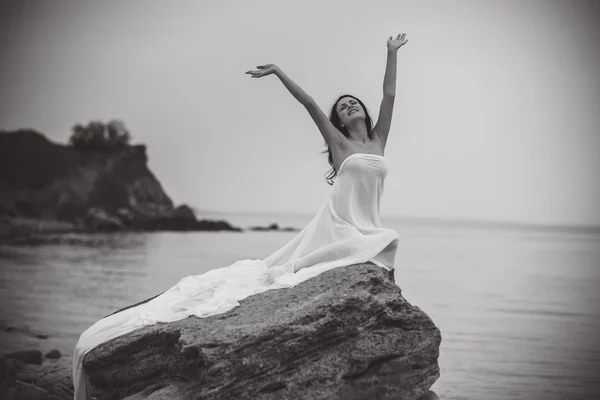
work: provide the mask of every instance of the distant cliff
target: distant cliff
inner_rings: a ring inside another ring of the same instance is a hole
[[[51,142],[41,133],[31,130],[20,130],[12,132],[0,132],[0,216],[5,221],[27,220],[42,221],[59,221],[82,230],[120,230],[124,229],[159,230],[237,230],[224,221],[197,221],[193,211],[186,205],[176,207],[154,174],[149,170],[146,149],[143,145],[127,145],[108,150],[81,149]]]

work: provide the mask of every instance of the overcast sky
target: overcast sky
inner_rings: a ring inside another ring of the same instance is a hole
[[[1,4],[0,129],[35,128],[59,143],[67,141],[72,125],[93,120],[123,119],[137,143],[147,143],[150,167],[176,203],[187,203],[201,210],[315,213],[331,189],[323,177],[329,171],[321,135],[306,111],[274,76],[254,80],[243,72],[265,63],[277,64],[316,100],[327,114],[338,95],[350,92],[364,101],[376,122],[381,99],[387,37],[406,31],[408,44],[399,50],[395,110],[386,152],[389,168],[381,210],[382,216],[461,218],[552,224],[600,224],[600,51],[598,7],[583,1],[397,1],[194,1],[120,1],[84,2],[69,1],[5,2]]]

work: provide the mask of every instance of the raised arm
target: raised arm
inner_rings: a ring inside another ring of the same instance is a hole
[[[389,38],[387,42],[387,59],[383,85],[383,97],[377,122],[374,128],[374,130],[383,143],[384,148],[385,147],[390,130],[396,91],[397,50],[408,42],[405,38],[406,34],[399,34],[395,39]]]
[[[311,96],[310,96],[284,73],[280,68],[273,64],[257,65],[258,71],[247,71],[246,74],[250,74],[252,78],[258,78],[272,74],[276,75],[288,90],[307,110],[317,126],[324,139],[330,147],[339,144],[343,138],[343,134],[333,126],[327,117],[319,107]]]

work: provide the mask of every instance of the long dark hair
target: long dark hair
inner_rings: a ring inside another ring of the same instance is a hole
[[[336,110],[337,109],[337,105],[342,98],[346,97],[350,97],[358,101],[365,113],[365,121],[367,132],[370,138],[373,122],[367,108],[361,100],[352,95],[345,94],[338,97],[331,109],[329,116],[329,120],[345,137],[349,138],[349,133],[346,127],[342,127],[339,116]],[[332,168],[325,177],[326,180],[329,185],[333,185],[334,179],[337,175],[333,161],[332,153],[326,141],[325,144],[326,149],[319,154],[328,153],[328,161]]]

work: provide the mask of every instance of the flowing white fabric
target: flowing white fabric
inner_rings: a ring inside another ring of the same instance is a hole
[[[226,312],[239,305],[239,301],[251,295],[278,288],[291,287],[333,268],[371,261],[382,268],[392,269],[398,243],[398,233],[382,227],[379,217],[380,203],[388,169],[384,156],[364,153],[356,153],[347,157],[342,163],[330,194],[310,223],[288,243],[264,260],[239,260],[229,266],[212,270],[200,275],[185,277],[164,293],[148,302],[117,313],[102,319],[82,333],[74,351],[73,362],[73,379],[75,400],[90,400],[89,383],[82,363],[85,353],[101,344],[145,326],[163,322],[173,322],[190,316],[205,317]]]

